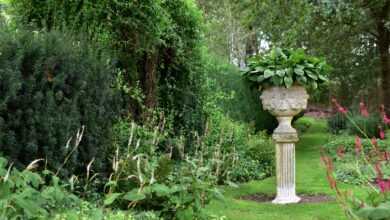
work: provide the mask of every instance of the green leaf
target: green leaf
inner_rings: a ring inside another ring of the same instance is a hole
[[[287,88],[290,88],[291,87],[293,83],[293,79],[291,77],[287,76],[285,77],[284,78],[284,83]]]
[[[308,72],[307,70],[306,75],[315,80],[319,80],[318,79],[317,75],[316,75],[313,73],[309,71]]]
[[[317,89],[318,87],[318,83],[315,81],[312,82],[312,87],[313,89]]]
[[[302,76],[298,77],[298,82],[303,85],[306,85],[307,83],[307,78],[305,76]]]
[[[268,69],[264,71],[264,78],[267,78],[265,79],[269,78],[274,75],[274,71],[273,71],[269,69]]]
[[[141,192],[138,192],[138,189],[133,189],[133,190],[127,193],[123,196],[123,199],[130,201],[138,201],[142,200],[146,198],[145,194]]]
[[[172,191],[168,186],[161,184],[154,184],[152,187],[153,193],[154,191],[157,195],[157,196],[161,197],[162,196],[166,196],[172,193]]]
[[[261,75],[257,77],[256,81],[259,82],[259,83],[264,81],[265,79],[266,78],[262,75]]]
[[[323,75],[319,74],[318,77],[319,79],[325,82],[328,82],[328,78]]]
[[[106,197],[104,201],[104,205],[110,205],[122,195],[122,193],[114,193],[106,195]]]
[[[283,81],[283,78],[280,77],[275,75],[276,76],[273,76],[271,80],[274,85],[278,86],[282,85]]]
[[[265,68],[261,66],[257,66],[257,67],[254,68],[256,69],[250,72],[253,73],[264,72]]]
[[[357,212],[357,215],[363,219],[377,220],[381,220],[390,219],[390,209],[383,207],[376,207],[378,208],[370,207],[366,207],[361,209]]]
[[[286,74],[285,70],[277,70],[276,73],[276,75],[281,76],[279,77],[284,77],[285,73]]]
[[[303,69],[299,68],[295,68],[294,71],[297,75],[302,76],[304,75],[304,73]]]
[[[38,206],[40,205],[31,200],[26,199],[18,197],[15,198],[15,204],[20,207],[21,207],[28,217],[32,218],[33,217],[37,217],[37,215],[41,212],[46,212],[40,207]]]
[[[258,76],[254,75],[253,76],[249,76],[248,79],[251,81],[257,81],[258,80]]]

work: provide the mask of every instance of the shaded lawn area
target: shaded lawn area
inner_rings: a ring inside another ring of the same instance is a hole
[[[327,220],[332,220],[347,219],[342,209],[336,201],[319,203],[284,205],[274,205],[270,203],[259,203],[252,201],[247,201],[239,200],[238,197],[245,195],[259,193],[275,194],[275,176],[261,181],[254,181],[240,185],[239,188],[224,188],[225,201],[213,201],[208,209],[212,214],[223,215],[232,220]],[[321,145],[329,141],[330,136],[327,131],[326,121],[310,118],[305,118],[302,120],[309,120],[312,124],[308,130],[300,137],[300,141],[297,145],[296,154],[297,161],[296,167],[297,171],[296,184],[298,194],[326,194],[334,197],[335,193],[331,190],[327,181],[325,169],[321,164],[320,159],[320,149]],[[348,187],[345,185],[341,185],[342,189]],[[361,190],[359,194],[364,193]]]

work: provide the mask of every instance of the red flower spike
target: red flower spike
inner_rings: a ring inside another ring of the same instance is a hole
[[[382,128],[383,127],[379,127],[379,133],[380,139],[384,140],[385,138],[385,134]]]
[[[363,102],[360,102],[359,107],[360,105],[360,114],[364,117],[368,118],[369,117],[369,113],[367,109],[367,108]]]
[[[339,146],[337,149],[337,156],[341,159],[343,159],[345,154],[345,150],[343,146]]]
[[[356,136],[355,139],[355,151],[358,156],[361,152],[362,148],[362,144],[361,140],[359,136]]]

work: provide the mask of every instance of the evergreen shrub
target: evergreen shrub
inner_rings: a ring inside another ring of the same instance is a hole
[[[48,32],[11,31],[4,27],[0,31],[0,152],[7,157],[17,165],[25,165],[37,158],[47,159],[47,166],[53,170],[57,169],[64,163],[66,156],[71,155],[62,170],[64,175],[80,171],[84,172],[86,165],[95,157],[94,169],[102,169],[106,160],[106,150],[109,143],[109,130],[114,118],[114,91],[111,87],[113,74],[108,61],[103,55],[98,55],[95,50],[81,41],[76,40],[65,34],[54,31]],[[71,147],[73,143],[67,144],[68,140],[83,126],[85,126],[84,136],[79,146],[75,150]]]

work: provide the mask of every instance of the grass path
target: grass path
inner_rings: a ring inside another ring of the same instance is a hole
[[[214,201],[208,208],[212,213],[225,216],[232,220],[327,220],[340,220],[345,218],[342,210],[336,202],[284,205],[274,205],[270,203],[258,203],[250,201],[237,200],[237,196],[259,193],[275,194],[275,178],[273,177],[260,181],[254,181],[240,185],[239,188],[225,188],[225,201]],[[296,165],[297,173],[296,181],[298,194],[328,194],[334,196],[334,192],[330,189],[325,176],[325,171],[320,162],[320,155],[319,150],[321,145],[329,141],[329,136],[326,130],[326,123],[321,120],[317,120],[310,118],[305,118],[305,120],[310,120],[312,123],[311,127],[302,135],[296,151],[297,163]]]

